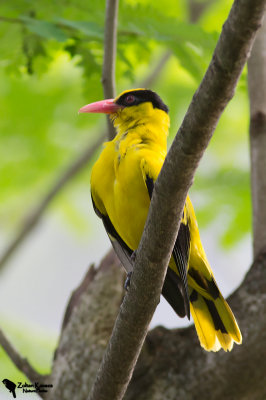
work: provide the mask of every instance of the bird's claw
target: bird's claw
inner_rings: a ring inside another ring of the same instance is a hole
[[[131,271],[127,273],[127,275],[124,286],[124,287],[127,292],[130,286],[130,282],[132,274],[132,271]],[[130,258],[132,263],[132,267],[133,267],[136,259],[136,251],[133,251]]]
[[[132,253],[130,258],[131,258],[132,263],[135,263],[136,257],[136,251],[136,250],[132,252],[134,253]]]
[[[128,272],[125,282],[124,287],[127,292],[130,286],[130,282],[132,274],[132,271],[131,271],[129,272]]]

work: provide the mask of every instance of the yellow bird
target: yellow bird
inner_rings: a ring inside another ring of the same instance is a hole
[[[105,100],[86,105],[79,110],[81,112],[110,114],[117,133],[114,139],[104,144],[104,148],[93,167],[91,177],[91,192],[93,204],[96,213],[101,218],[115,250],[124,266],[129,273],[132,269],[132,254],[138,247],[142,234],[147,216],[154,185],[164,161],[167,150],[167,138],[169,127],[168,108],[154,91],[144,89],[126,90],[114,99]],[[240,344],[242,340],[241,334],[235,318],[228,304],[220,292],[215,280],[200,239],[196,218],[191,201],[187,195],[180,228],[175,244],[162,291],[163,295],[179,316],[190,318],[190,311],[193,318],[201,346],[208,351],[218,351],[221,347],[226,351],[231,351],[234,342]]]

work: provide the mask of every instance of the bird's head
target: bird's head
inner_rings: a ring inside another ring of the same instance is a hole
[[[114,99],[108,99],[89,104],[81,108],[78,112],[87,113],[102,113],[109,114],[116,128],[123,126],[128,129],[138,124],[153,123],[159,126],[162,124],[166,126],[168,131],[169,122],[168,109],[157,93],[147,89],[134,89],[132,90],[128,90],[123,92]]]

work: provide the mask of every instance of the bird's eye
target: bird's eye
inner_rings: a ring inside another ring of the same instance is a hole
[[[129,104],[133,104],[135,100],[136,99],[134,95],[127,95],[125,99],[126,103]]]

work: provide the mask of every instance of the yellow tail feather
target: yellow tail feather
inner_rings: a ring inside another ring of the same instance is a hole
[[[239,344],[242,342],[242,337],[234,316],[228,304],[222,296],[212,301],[204,299],[204,297],[194,291],[193,301],[190,302],[190,308],[201,346],[208,351],[219,351],[222,347],[225,351],[229,351],[232,349],[234,341]]]

